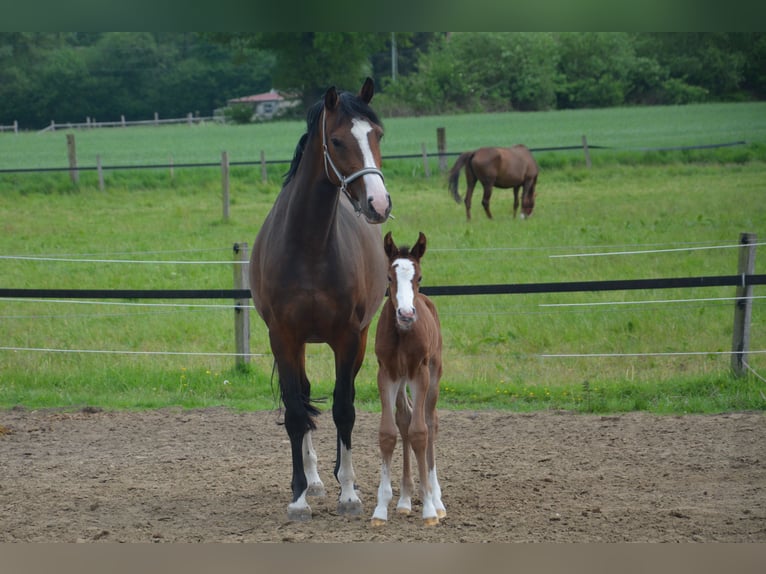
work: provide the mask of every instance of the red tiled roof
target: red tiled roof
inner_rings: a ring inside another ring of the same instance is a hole
[[[276,91],[272,89],[272,91],[264,93],[241,97],[229,100],[229,102],[236,103],[253,103],[273,101],[284,101],[285,98]]]

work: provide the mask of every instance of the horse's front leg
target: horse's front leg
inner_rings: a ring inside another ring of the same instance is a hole
[[[333,418],[337,431],[337,443],[336,462],[334,474],[340,485],[341,490],[338,505],[338,514],[359,515],[363,512],[362,502],[356,491],[355,476],[352,460],[352,446],[351,437],[355,421],[354,399],[355,395],[354,380],[363,360],[366,340],[367,328],[357,337],[349,336],[335,348],[336,370],[336,380],[333,398]]]
[[[381,403],[381,419],[379,429],[379,446],[382,460],[381,465],[380,481],[377,496],[377,505],[371,519],[371,524],[376,527],[385,525],[388,519],[388,506],[393,496],[391,484],[391,462],[397,439],[397,429],[394,419],[394,406],[398,392],[398,386],[387,373],[383,365],[380,365],[378,375],[378,386]]]
[[[287,510],[289,520],[303,521],[311,519],[311,509],[306,499],[308,492],[308,482],[304,465],[304,450],[308,436],[308,445],[310,445],[310,432],[314,427],[313,416],[317,410],[310,406],[309,398],[304,389],[305,374],[301,372],[303,345],[298,345],[293,348],[287,343],[270,333],[272,348],[278,368],[280,389],[285,410],[285,427],[289,437],[291,447],[292,473],[291,485],[292,491],[292,500]]]

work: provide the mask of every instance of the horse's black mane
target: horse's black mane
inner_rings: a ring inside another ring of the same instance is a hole
[[[302,135],[298,143],[289,169],[284,178],[283,185],[287,184],[295,174],[300,163],[305,147],[306,143],[321,127],[320,125],[324,103],[324,97],[310,107],[307,113],[307,132]],[[361,99],[357,95],[350,92],[339,92],[338,97],[338,107],[341,112],[352,117],[363,117],[378,125],[382,124],[376,113]]]

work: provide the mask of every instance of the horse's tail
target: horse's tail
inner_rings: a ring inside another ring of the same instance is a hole
[[[448,176],[449,191],[450,191],[454,199],[458,204],[462,202],[458,189],[458,181],[460,172],[464,165],[466,165],[472,159],[474,152],[470,151],[471,152],[465,152],[460,155],[451,169]]]

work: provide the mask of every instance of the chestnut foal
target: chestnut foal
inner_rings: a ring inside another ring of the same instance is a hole
[[[375,350],[379,366],[377,382],[382,406],[382,414],[379,432],[379,442],[382,458],[381,476],[376,507],[370,523],[374,526],[383,526],[388,520],[388,505],[393,496],[391,485],[391,460],[397,440],[397,428],[402,437],[403,451],[403,471],[397,511],[403,514],[410,514],[414,487],[410,466],[410,446],[414,452],[418,467],[423,509],[422,517],[426,526],[436,525],[446,515],[435,465],[434,444],[438,430],[438,418],[436,407],[439,391],[439,382],[442,372],[440,323],[435,306],[429,298],[418,291],[421,278],[420,261],[426,250],[426,236],[421,232],[417,241],[411,249],[397,247],[389,231],[384,238],[384,250],[388,258],[388,297],[384,303],[377,326]]]

